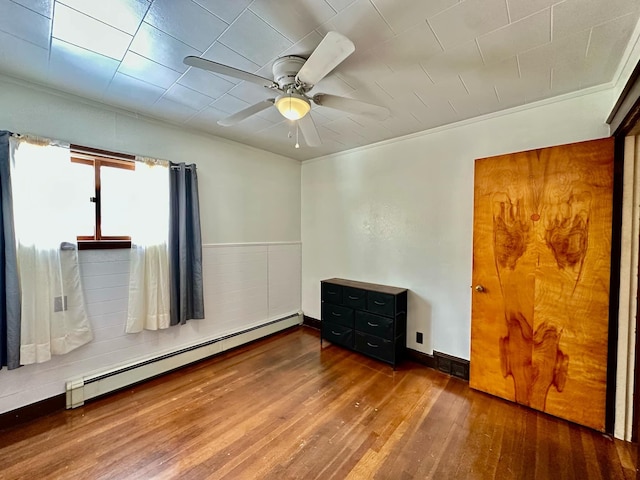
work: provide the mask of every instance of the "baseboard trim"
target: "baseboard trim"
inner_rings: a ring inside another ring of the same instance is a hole
[[[319,330],[321,329],[321,321],[318,319],[305,315],[303,315],[303,325]]]
[[[407,348],[406,350],[407,354],[407,358],[429,368],[436,369],[436,361],[433,355],[428,354],[413,349]]]
[[[65,410],[66,402],[66,395],[63,393],[28,405],[0,414],[0,430],[2,430],[23,424],[28,422],[45,416],[53,413]]]

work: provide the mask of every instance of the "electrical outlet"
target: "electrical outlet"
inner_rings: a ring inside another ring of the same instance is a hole
[[[61,297],[63,296],[56,296],[58,297],[54,297],[54,312],[58,312],[67,310],[67,296]]]
[[[421,332],[417,332],[416,335],[416,341],[418,344],[422,344],[423,342],[423,333]]]

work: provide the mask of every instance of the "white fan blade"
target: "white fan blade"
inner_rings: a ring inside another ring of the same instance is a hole
[[[266,109],[274,104],[275,99],[268,99],[253,105],[242,110],[226,118],[220,120],[219,119],[217,123],[222,126],[232,126],[261,111]]]
[[[345,97],[327,94],[318,94],[313,97],[313,101],[318,105],[355,114],[367,116],[379,120],[384,120],[389,117],[390,113],[389,109],[385,107],[371,104]]]
[[[308,114],[303,117],[297,121],[299,127],[308,146],[312,147],[316,147],[321,145],[321,141],[316,127],[314,122],[310,114]]]
[[[272,80],[241,70],[205,59],[200,57],[192,56],[188,56],[184,58],[183,63],[190,66],[207,70],[217,73],[254,83],[268,88],[277,87],[277,85]]]
[[[321,80],[339,64],[355,51],[355,46],[348,38],[334,31],[329,31],[298,72],[296,80],[304,85],[311,86],[316,84]]]

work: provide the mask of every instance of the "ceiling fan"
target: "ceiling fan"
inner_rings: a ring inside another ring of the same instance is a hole
[[[290,120],[295,120],[308,146],[319,146],[321,142],[317,129],[309,113],[312,102],[318,105],[354,114],[365,115],[382,121],[391,114],[387,108],[344,97],[321,93],[309,95],[314,86],[350,55],[355,51],[355,46],[348,38],[331,30],[307,59],[295,55],[280,57],[272,65],[273,80],[196,56],[186,56],[183,63],[190,66],[204,69],[254,83],[276,92],[275,98],[270,98],[246,108],[218,122],[221,126],[232,126],[274,105],[284,117]]]

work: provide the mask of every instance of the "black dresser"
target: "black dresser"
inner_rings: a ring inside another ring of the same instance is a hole
[[[395,366],[404,356],[406,348],[406,331],[407,289],[334,278],[321,281],[321,338],[372,357]]]

